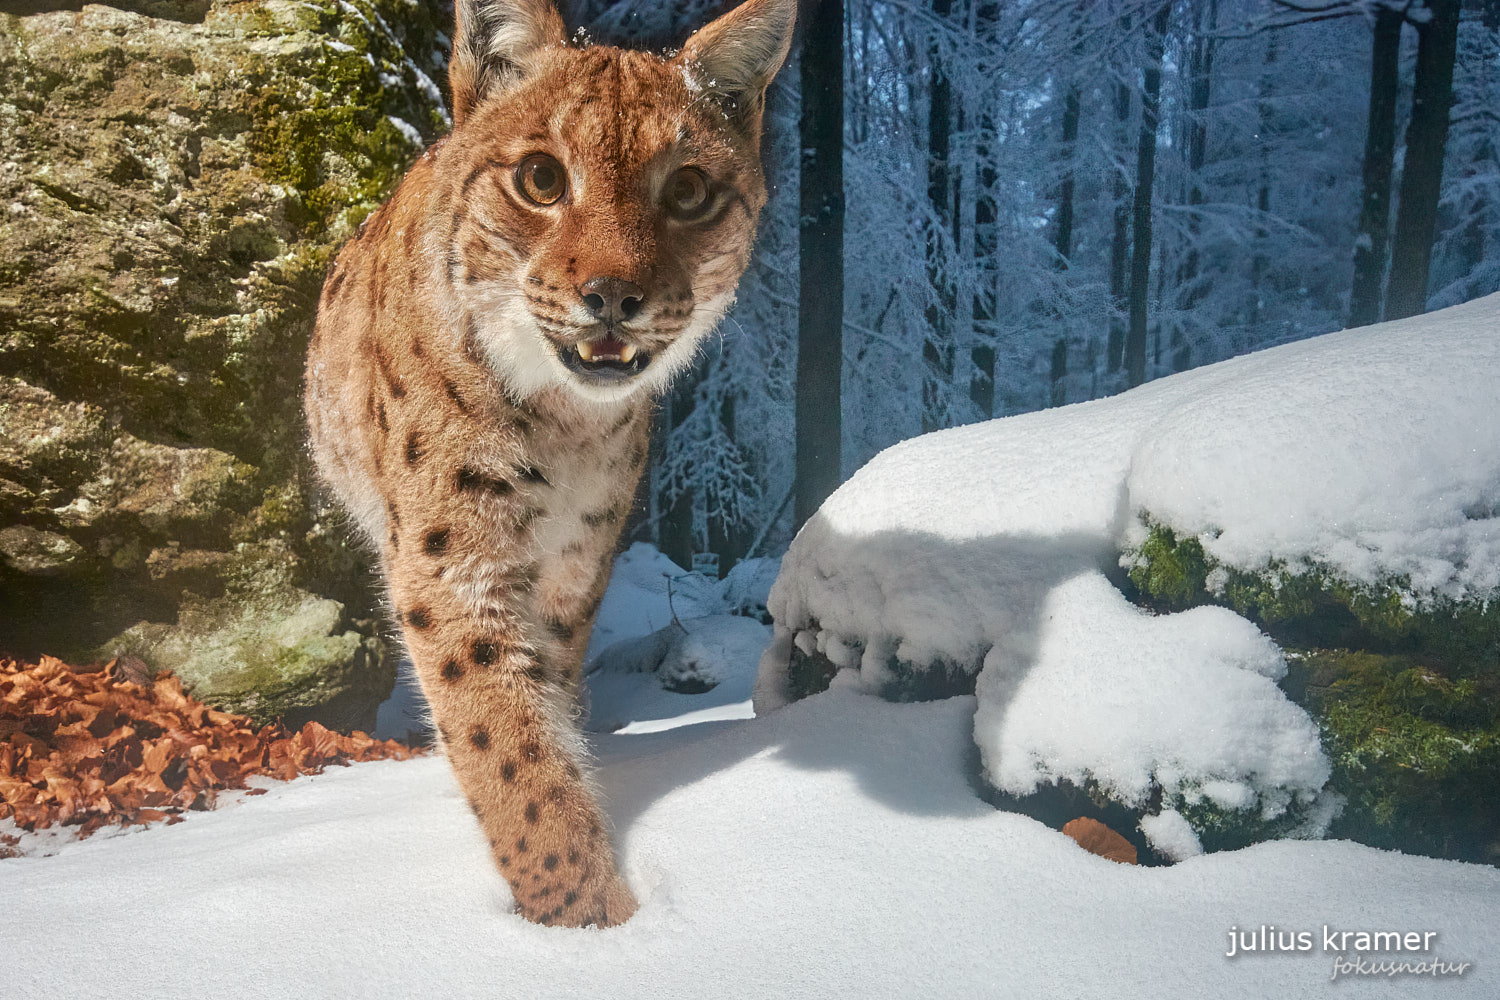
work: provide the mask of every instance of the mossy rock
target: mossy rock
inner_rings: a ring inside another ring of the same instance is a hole
[[[1208,556],[1197,537],[1178,535],[1165,525],[1153,524],[1142,546],[1127,555],[1129,578],[1142,602],[1160,610],[1179,611],[1206,603],[1227,607],[1253,621],[1284,646],[1308,648],[1349,648],[1414,655],[1456,677],[1500,677],[1500,595],[1480,595],[1460,601],[1445,596],[1413,592],[1407,580],[1396,578],[1373,584],[1350,581],[1324,565],[1291,567],[1280,561],[1254,572],[1222,565]]]
[[[264,614],[290,614],[304,595],[337,601],[353,619],[374,616],[379,605],[367,559],[350,545],[312,486],[299,401],[302,362],[326,268],[338,246],[390,191],[413,160],[447,128],[436,7],[397,0],[143,0],[0,17],[0,229],[0,619],[6,622],[2,653],[78,657],[138,623],[177,623],[184,608],[222,599],[258,600]],[[368,663],[369,650],[345,643],[341,655]],[[323,643],[314,659],[331,663],[337,644]]]
[[[1494,864],[1500,863],[1500,601],[1495,594],[1464,601],[1413,593],[1405,581],[1394,578],[1381,585],[1352,583],[1322,565],[1294,569],[1278,562],[1254,573],[1216,564],[1195,537],[1181,537],[1160,524],[1152,526],[1144,543],[1126,558],[1139,601],[1160,610],[1180,610],[1202,604],[1223,605],[1256,622],[1288,651],[1289,671],[1282,687],[1318,721],[1333,771],[1329,787],[1347,801],[1329,833],[1381,847]],[[1241,836],[1236,818],[1184,805],[1182,810],[1192,823],[1231,847]]]
[[[132,656],[143,659],[151,670],[172,670],[195,697],[225,709],[247,715],[262,724],[278,720],[294,727],[313,717],[339,728],[372,729],[377,707],[394,685],[395,665],[377,637],[347,621],[343,606],[333,600],[293,592],[273,602],[254,602],[239,595],[186,605],[176,626],[142,622],[106,643],[96,653],[97,658]]]
[[[1493,680],[1449,679],[1428,666],[1418,657],[1343,650],[1314,650],[1289,656],[1288,693],[1311,711],[1322,729],[1324,746],[1334,769],[1330,783],[1347,801],[1330,834],[1386,848],[1500,865],[1500,689]]]

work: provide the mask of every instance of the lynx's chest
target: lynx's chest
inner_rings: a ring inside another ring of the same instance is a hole
[[[539,556],[558,556],[601,529],[618,530],[628,512],[646,455],[649,419],[646,404],[640,402],[602,413],[549,414],[543,406],[535,407],[526,455],[537,512],[532,535],[533,548]]]

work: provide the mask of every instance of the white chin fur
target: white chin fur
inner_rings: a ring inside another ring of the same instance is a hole
[[[514,398],[526,398],[548,388],[564,388],[580,399],[597,404],[618,403],[644,392],[663,391],[677,373],[689,366],[700,342],[715,328],[734,299],[732,290],[696,308],[692,321],[665,350],[656,355],[641,376],[624,383],[600,385],[581,382],[563,364],[524,306],[508,301],[498,309],[475,312],[481,345],[492,367]]]

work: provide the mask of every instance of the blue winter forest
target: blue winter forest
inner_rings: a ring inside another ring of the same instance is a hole
[[[551,461],[518,451],[500,472],[461,456],[432,474],[474,517],[433,521],[404,495],[339,503],[326,458],[345,443],[306,421],[332,289],[342,286],[404,175],[460,147],[470,93],[448,76],[469,55],[450,0],[23,0],[0,11],[0,902],[17,919],[0,961],[0,994],[187,996],[222,980],[252,996],[437,995],[1118,997],[1313,996],[1347,978],[1379,977],[1394,996],[1420,975],[1455,997],[1496,996],[1500,897],[1500,0],[802,0],[786,61],[766,92],[762,160],[769,197],[732,308],[638,425],[641,484],[600,507],[569,476],[593,438]],[[605,44],[675,54],[733,0],[562,0],[544,45],[580,60]],[[525,400],[471,352],[465,382],[398,427],[399,376],[323,411],[379,428],[389,467],[413,471],[481,397],[520,428]],[[561,523],[621,531],[600,543],[581,619],[539,609],[543,557],[577,555],[593,535],[542,534]],[[522,211],[551,211],[574,178],[540,146],[495,175]],[[461,536],[510,507],[529,567],[503,579]],[[652,361],[613,330],[552,359],[575,373]],[[483,629],[436,657],[444,588],[479,603]],[[535,19],[545,0],[458,0],[501,27]],[[174,932],[124,951],[100,926],[158,923],[168,911]],[[555,744],[519,738],[499,717],[520,705],[529,730],[567,731]],[[326,367],[393,364],[375,347],[325,355]],[[577,901],[604,870],[613,917]],[[543,794],[516,791],[542,760],[558,766]],[[567,803],[596,801],[593,823],[553,821]],[[70,961],[37,966],[63,933]],[[587,851],[537,846],[585,832]],[[425,574],[405,591],[397,551]]]

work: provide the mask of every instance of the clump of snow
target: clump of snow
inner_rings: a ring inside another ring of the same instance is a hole
[[[592,662],[590,673],[652,673],[666,690],[688,693],[700,693],[711,689],[733,675],[744,650],[749,649],[757,661],[766,644],[770,629],[748,618],[729,615],[720,615],[677,622],[666,628],[646,636],[618,643],[608,648]]]
[[[763,621],[768,595],[780,566],[778,559],[748,559],[736,565],[722,582],[682,568],[649,543],[634,543],[616,559],[585,658],[590,661],[606,648],[621,640],[645,636],[674,622],[717,615],[743,615]]]
[[[673,621],[721,613],[723,609],[718,582],[683,569],[654,547],[645,543],[635,543],[616,558],[609,584],[599,610],[586,659],[590,660],[601,651],[621,640],[645,635],[664,628]]]
[[[402,135],[406,140],[418,149],[425,149],[425,144],[419,131],[415,127],[405,120],[393,115],[387,115],[387,119]],[[401,82],[397,79],[395,83],[387,85],[394,86]]]
[[[1175,810],[1166,809],[1157,814],[1143,816],[1139,825],[1152,848],[1164,856],[1174,861],[1181,861],[1204,853],[1201,844],[1194,830],[1184,816]]]
[[[885,681],[891,662],[979,671],[976,733],[989,779],[1003,788],[1081,774],[1107,778],[1126,798],[1137,799],[1142,782],[1159,781],[1215,802],[1274,811],[1313,792],[1326,771],[1310,721],[1270,683],[1278,670],[1270,644],[1226,612],[1146,618],[1129,609],[1104,579],[1154,522],[1199,539],[1212,559],[1234,568],[1313,564],[1356,584],[1408,579],[1413,597],[1484,598],[1500,587],[1500,336],[1500,294],[1422,317],[1314,338],[1163,379],[1120,396],[926,435],[883,451],[834,494],[794,540],[768,604],[777,626],[756,686],[756,710],[769,711],[789,699],[787,662],[793,648],[822,650],[837,666],[857,662],[872,689]],[[1219,720],[1212,738],[1182,728],[1198,718]]]
[[[737,563],[724,578],[720,585],[720,593],[727,613],[755,618],[764,621],[769,621],[769,614],[766,607],[769,593],[780,571],[781,560],[777,557],[748,559]]]
[[[988,653],[978,682],[975,733],[990,780],[998,789],[1019,796],[1064,779],[1080,787],[1092,779],[1107,796],[1132,807],[1144,807],[1155,788],[1170,802],[1200,794],[1228,810],[1257,807],[1264,820],[1281,816],[1294,800],[1305,806],[1315,801],[1331,773],[1314,722],[1275,685],[1287,668],[1277,647],[1248,621],[1223,608],[1201,607],[1180,614],[1155,616],[1133,607],[1101,573],[1088,570],[1052,588],[1042,604],[1037,631],[1019,646],[1000,642]]]
[[[451,125],[452,120],[442,96],[441,91],[426,73],[420,69],[410,57],[406,57],[404,61],[406,66],[413,74],[417,85],[439,113],[445,123]],[[443,60],[439,59],[435,64],[441,65]]]
[[[1500,870],[1380,851],[1347,842],[1283,842],[1199,857],[1167,869],[1121,865],[1081,851],[1066,837],[1024,816],[994,810],[977,799],[968,780],[970,697],[908,706],[886,703],[842,686],[770,717],[595,739],[623,872],[642,902],[631,922],[607,931],[539,927],[521,920],[445,760],[361,764],[292,782],[182,823],[64,845],[56,857],[0,860],[0,895],[8,923],[0,970],[7,996],[149,998],[202,995],[211,983],[244,997],[564,997],[661,998],[908,997],[1110,997],[1125,1000],[1325,996],[1335,954],[1322,949],[1322,929],[1436,930],[1425,959],[1474,963],[1463,976],[1423,985],[1403,977],[1334,985],[1331,992],[1404,996],[1420,985],[1445,998],[1493,997],[1500,986],[1492,956],[1500,952]],[[1226,959],[1229,931],[1265,925],[1311,932],[1315,949]],[[143,944],[122,944],[120,928],[166,928]]]

